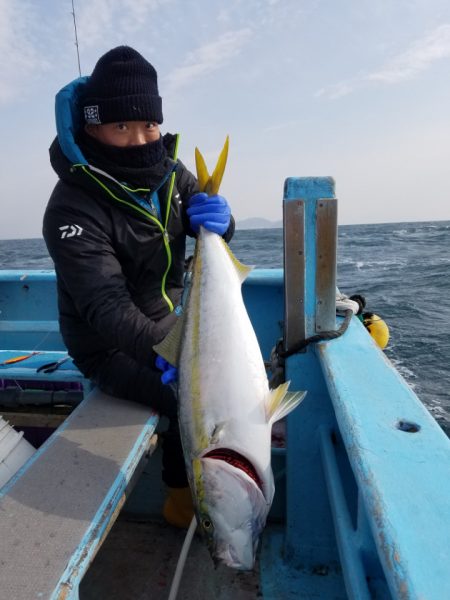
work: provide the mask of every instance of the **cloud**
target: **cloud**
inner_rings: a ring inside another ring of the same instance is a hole
[[[76,8],[76,16],[78,37],[81,48],[95,47],[103,36],[107,37],[113,25],[114,19],[114,3],[107,0],[91,0],[91,2]],[[67,26],[72,28],[72,24]]]
[[[444,24],[413,44],[407,51],[394,58],[383,68],[367,76],[365,80],[391,84],[395,83],[413,78],[421,72],[427,69],[436,61],[450,57],[450,24]]]
[[[331,99],[335,99],[349,94],[370,83],[389,85],[413,79],[429,68],[436,62],[450,57],[450,24],[443,24],[413,43],[407,50],[387,61],[383,67],[373,72],[320,89],[314,96],[318,97],[325,96]]]
[[[148,25],[149,21],[149,16],[164,5],[172,0],[148,0],[144,1],[130,0],[91,0],[78,7],[76,5],[76,14],[78,34],[81,46],[85,48],[93,48],[103,44],[105,40],[117,40],[131,36]]]
[[[297,119],[286,122],[278,123],[269,126],[263,129],[261,133],[265,134],[277,132],[288,129],[290,132],[299,125],[305,122],[303,119]]]
[[[36,41],[39,26],[33,5],[25,0],[0,0],[0,63],[2,82],[0,89],[0,104],[6,104],[23,95],[23,88],[30,82],[30,78],[37,76],[49,66],[43,58]]]
[[[347,95],[353,92],[358,87],[361,85],[362,80],[355,79],[353,80],[344,81],[322,88],[315,93],[315,97],[321,97],[325,96],[331,99],[336,99]]]
[[[244,28],[236,31],[229,31],[221,35],[214,41],[199,47],[194,51],[188,54],[183,65],[177,68],[169,75],[165,79],[165,88],[171,93],[223,67],[239,54],[252,33],[250,28]]]

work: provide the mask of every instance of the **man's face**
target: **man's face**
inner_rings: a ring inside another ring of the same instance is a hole
[[[101,142],[107,144],[118,147],[137,146],[145,144],[149,142],[156,141],[160,136],[159,126],[157,122],[143,121],[125,121],[123,122],[110,123],[98,125],[88,124],[85,127],[87,133]]]

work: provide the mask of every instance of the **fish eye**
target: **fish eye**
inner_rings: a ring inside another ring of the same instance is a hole
[[[204,518],[201,523],[203,528],[207,531],[208,531],[212,529],[212,522],[208,518]]]

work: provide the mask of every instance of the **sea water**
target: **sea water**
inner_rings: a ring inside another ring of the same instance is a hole
[[[390,331],[390,342],[385,352],[389,358],[443,428],[450,434],[450,222],[426,222],[340,226],[338,241],[338,264],[337,283],[340,291],[349,295],[357,293],[366,297],[366,310],[381,316],[388,324]],[[237,230],[231,244],[233,251],[242,262],[264,268],[283,267],[283,238],[281,229],[260,229],[256,230]],[[0,240],[0,269],[46,269],[54,267],[42,239],[25,240]],[[188,244],[188,251],[192,251],[192,244]]]

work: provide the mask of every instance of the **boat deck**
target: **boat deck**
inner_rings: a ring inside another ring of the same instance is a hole
[[[140,520],[123,512],[116,522],[81,583],[79,590],[79,600],[167,600],[179,556],[186,532],[167,525],[162,520]],[[308,599],[347,600],[341,570],[337,564],[335,569],[318,565],[312,570],[295,570],[295,577],[287,571],[275,573],[269,568],[265,578],[261,572],[259,562],[253,572],[242,572],[222,566],[215,568],[205,544],[197,534],[193,540],[188,555],[176,600],[255,600],[263,597],[267,600],[285,600],[289,598]],[[292,580],[292,590],[288,590],[290,576]],[[261,585],[261,580],[265,580],[264,595]]]
[[[175,570],[186,532],[167,525],[160,520],[140,521],[122,514],[116,522],[81,583],[79,590],[79,600],[97,600],[101,599],[116,600],[167,600]],[[241,572],[222,566],[215,568],[208,551],[201,539],[196,534],[189,551],[178,595],[177,600],[211,599],[220,600],[253,600],[262,596],[260,589],[258,569],[253,572]]]

